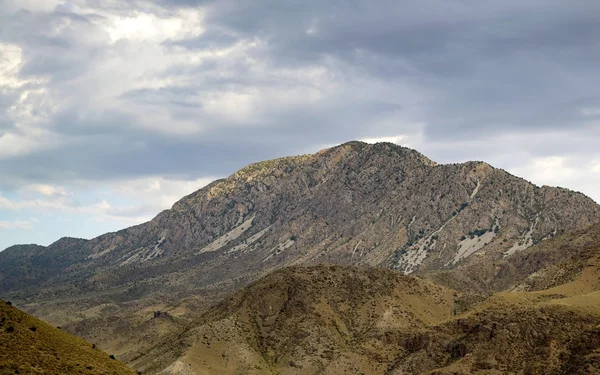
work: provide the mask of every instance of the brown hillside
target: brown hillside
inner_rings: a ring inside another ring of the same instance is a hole
[[[288,267],[269,275],[230,297],[205,314],[195,327],[189,330],[175,342],[169,341],[133,363],[146,371],[155,372],[166,367],[165,374],[175,374],[185,368],[191,374],[252,374],[279,373],[283,374],[335,373],[382,373],[393,360],[405,341],[410,339],[414,333],[451,317],[454,303],[454,292],[413,277],[404,276],[394,271],[369,268],[356,268],[341,266]]]
[[[71,335],[34,318],[1,300],[0,303],[0,374],[96,374],[115,375],[135,374],[134,371],[115,359],[111,359],[109,355],[81,339]]]
[[[424,280],[379,269],[338,266],[295,267],[281,270],[267,276],[228,298],[207,313],[186,332],[155,347],[150,353],[135,360],[135,364],[149,373],[198,375],[221,374],[330,374],[351,373],[372,375],[401,374],[600,374],[600,292],[597,273],[592,274],[589,265],[570,282],[545,290],[526,292],[500,292],[456,315],[461,297],[457,292],[432,284]]]

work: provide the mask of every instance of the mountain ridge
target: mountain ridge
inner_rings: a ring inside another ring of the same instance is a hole
[[[165,209],[160,212],[151,220],[122,229],[115,231],[105,233],[90,239],[67,236],[62,237],[53,242],[49,245],[45,246],[33,243],[29,244],[18,244],[12,245],[1,251],[23,246],[38,246],[49,247],[57,244],[63,241],[70,240],[92,241],[104,236],[113,234],[117,234],[132,228],[145,225],[152,221],[165,212],[175,209],[177,205],[183,201],[196,196],[202,191],[220,184],[235,176],[241,175],[245,174],[248,170],[254,170],[265,165],[291,160],[303,160],[313,156],[321,155],[331,150],[347,146],[358,148],[360,149],[370,145],[387,145],[404,149],[417,154],[433,166],[476,164],[482,164],[522,180],[532,185],[537,188],[547,188],[564,190],[570,193],[581,195],[585,198],[593,201],[593,199],[581,192],[563,187],[559,186],[545,185],[538,185],[524,178],[512,174],[501,168],[494,167],[485,161],[477,160],[469,160],[462,162],[456,162],[440,164],[428,158],[415,149],[388,142],[380,142],[375,144],[371,144],[359,141],[349,141],[339,145],[323,149],[316,153],[293,156],[278,157],[276,158],[252,163],[232,174],[231,176],[217,179],[211,182],[204,187],[186,195],[176,202],[169,208]]]
[[[551,187],[539,187],[483,162],[437,164],[416,151],[389,143],[369,144],[353,142],[312,154],[254,163],[224,179],[218,180],[183,198],[149,222],[87,240],[66,238],[45,247],[29,247],[0,252],[0,296],[11,299],[31,313],[97,342],[128,359],[138,355],[124,342],[117,342],[105,333],[118,317],[128,336],[138,340],[137,326],[152,340],[160,338],[166,328],[157,320],[153,326],[145,323],[152,310],[173,309],[172,314],[193,321],[201,312],[224,296],[281,267],[311,265],[322,263],[390,268],[409,274],[426,275],[438,272],[461,285],[463,269],[477,270],[465,285],[465,291],[485,295],[497,290],[487,281],[496,273],[494,264],[500,264],[563,233],[587,227],[600,219],[600,206],[582,194]]]

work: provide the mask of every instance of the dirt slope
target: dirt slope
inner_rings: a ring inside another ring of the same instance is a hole
[[[0,300],[0,374],[86,374],[127,375],[137,373],[115,359],[111,359],[108,354],[86,342],[59,329],[51,326],[33,317]]]

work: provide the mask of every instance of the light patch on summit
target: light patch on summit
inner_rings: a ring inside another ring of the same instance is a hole
[[[225,234],[219,237],[196,253],[196,255],[208,252],[212,252],[216,251],[220,249],[234,240],[238,238],[248,230],[252,227],[253,222],[255,218],[255,215],[253,215],[248,219],[244,221],[244,222]]]
[[[187,364],[181,360],[177,360],[169,366],[159,373],[165,375],[169,374],[190,375],[196,375],[196,373],[191,367],[191,365]]]

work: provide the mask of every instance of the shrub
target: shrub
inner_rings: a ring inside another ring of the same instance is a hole
[[[114,355],[110,354],[112,355],[109,355],[109,358],[115,360],[116,359]]]
[[[469,231],[469,236],[471,236],[471,238],[475,237],[479,237],[486,233],[489,230],[487,229],[477,229],[470,232]]]

